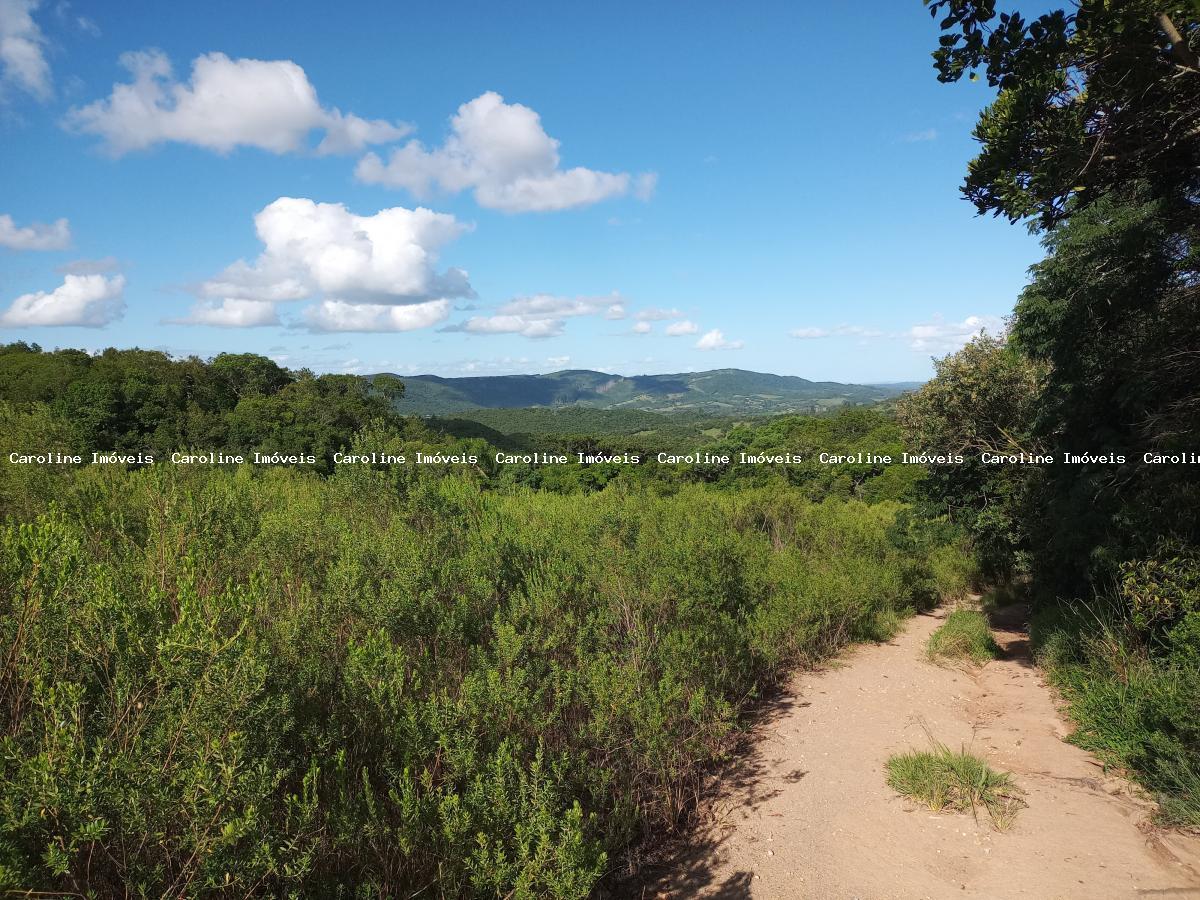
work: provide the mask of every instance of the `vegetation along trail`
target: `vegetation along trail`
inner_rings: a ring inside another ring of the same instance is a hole
[[[700,834],[670,865],[670,874],[646,891],[646,896],[793,898],[1103,898],[1200,896],[1200,841],[1150,826],[1151,807],[1135,797],[1126,781],[1107,775],[1088,753],[1063,741],[1069,727],[1059,716],[1053,696],[1030,661],[1026,633],[1001,626],[996,633],[1002,656],[980,668],[939,666],[927,661],[923,647],[946,613],[916,616],[892,642],[853,649],[838,666],[796,678],[768,713],[754,750],[721,779],[722,786],[708,807]],[[956,750],[963,746],[1012,775],[1027,804],[1004,833],[996,830],[985,813],[937,813],[901,797],[886,783],[885,762],[893,753],[929,747],[930,736]]]

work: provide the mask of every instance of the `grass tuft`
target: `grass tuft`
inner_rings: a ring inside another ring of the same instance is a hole
[[[924,803],[933,811],[951,810],[961,812],[970,811],[978,818],[979,807],[986,809],[995,828],[1003,832],[1011,825],[1017,813],[1025,804],[1010,775],[993,770],[981,759],[964,750],[954,751],[934,740],[931,751],[910,751],[894,755],[886,763],[887,783],[901,794]]]
[[[1120,608],[1107,597],[1089,605],[1079,602],[1044,608],[1034,616],[1031,635],[1036,659],[1067,702],[1067,711],[1076,728],[1068,741],[1097,755],[1104,763],[1124,770],[1155,796],[1161,806],[1156,820],[1164,826],[1200,830],[1200,727],[1196,725],[1200,679],[1200,642],[1193,643],[1193,651],[1178,636],[1173,640],[1174,653],[1155,655],[1142,643]]]
[[[998,657],[1000,650],[993,637],[988,620],[983,613],[972,609],[958,609],[951,613],[943,624],[930,636],[926,648],[927,655],[932,660],[966,659],[981,664]]]

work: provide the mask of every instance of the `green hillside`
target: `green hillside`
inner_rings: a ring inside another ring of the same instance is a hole
[[[566,406],[481,409],[467,410],[447,416],[427,417],[425,421],[432,428],[458,438],[480,438],[502,449],[520,451],[575,448],[596,440],[609,450],[651,453],[661,450],[680,451],[708,445],[722,439],[736,426],[752,422],[766,422],[769,417],[732,416],[688,411],[671,414],[632,409],[603,409],[581,405]]]
[[[695,431],[720,426],[725,429],[738,419],[730,417],[698,413],[669,414],[628,408],[605,409],[576,404],[568,406],[505,408],[482,408],[462,411],[456,417],[478,423],[501,434],[547,435],[558,434],[629,435],[682,427]]]
[[[487,408],[586,406],[599,409],[632,410],[666,413],[686,411],[744,416],[793,412],[817,412],[842,405],[872,403],[899,395],[907,388],[903,385],[852,385],[729,369],[701,372],[627,377],[586,370],[570,370],[540,375],[522,375],[446,378],[431,375],[403,376],[407,392],[396,408],[404,414],[443,415]]]

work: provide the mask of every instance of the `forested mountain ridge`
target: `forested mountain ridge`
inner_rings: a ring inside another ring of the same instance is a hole
[[[567,370],[545,374],[447,378],[431,375],[402,376],[407,392],[396,408],[404,414],[435,415],[485,408],[586,406],[603,409],[630,409],[657,412],[697,411],[711,413],[767,414],[789,412],[818,412],[838,405],[872,403],[900,395],[912,384],[864,385],[812,381],[794,376],[783,376],[736,369],[719,369],[710,371],[625,377],[591,370]]]

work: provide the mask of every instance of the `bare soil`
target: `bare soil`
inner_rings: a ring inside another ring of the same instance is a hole
[[[1156,829],[1150,822],[1154,807],[1128,782],[1106,771],[1091,755],[1063,741],[1070,731],[1031,657],[1019,614],[1000,618],[995,633],[1005,656],[980,668],[942,668],[925,660],[924,644],[945,614],[939,611],[913,618],[893,642],[856,648],[824,671],[800,675],[765,712],[750,752],[724,773],[704,803],[697,832],[643,874],[642,897],[906,899],[927,898],[1200,898],[1200,837]],[[885,782],[884,763],[893,752],[930,746],[927,733],[953,748],[966,747],[996,768],[1012,773],[1028,804],[1005,833],[996,831],[985,814],[936,813],[896,794]]]

